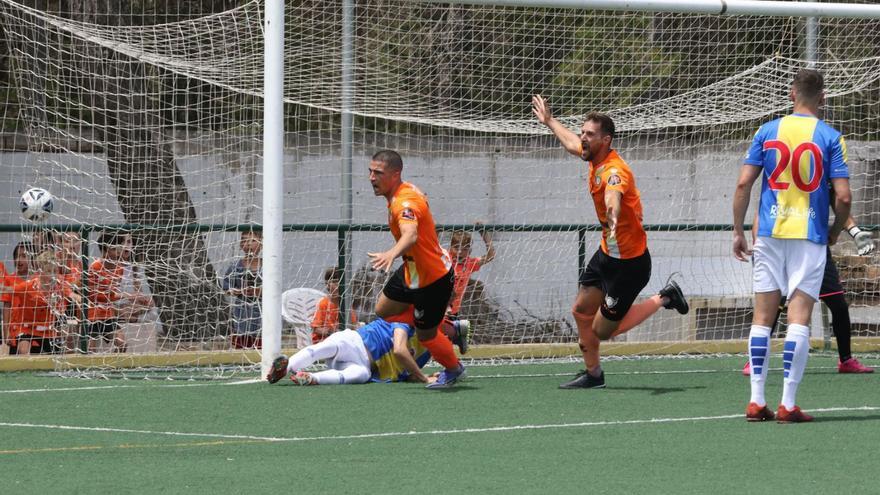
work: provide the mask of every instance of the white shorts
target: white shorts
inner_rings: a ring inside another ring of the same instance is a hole
[[[360,335],[357,331],[345,329],[331,334],[323,341],[314,346],[335,346],[336,350],[336,355],[326,361],[327,368],[341,370],[353,364],[365,367],[369,370],[371,365],[369,354]]]
[[[753,288],[756,293],[771,292],[777,290],[781,291],[782,296],[788,297],[796,290],[800,290],[817,302],[823,278],[826,259],[826,245],[818,244],[808,240],[796,239],[778,239],[770,237],[758,237],[754,247]]]

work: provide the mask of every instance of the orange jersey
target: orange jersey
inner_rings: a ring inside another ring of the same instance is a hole
[[[319,300],[316,312],[311,325],[312,329],[325,328],[329,328],[335,331],[338,329],[339,314],[339,307],[329,297],[325,296]],[[353,325],[357,323],[357,317],[355,311],[351,309],[350,314],[350,321]],[[312,335],[312,342],[317,343],[325,337],[313,332]]]
[[[417,289],[425,287],[447,274],[452,266],[449,255],[442,247],[439,242],[434,221],[425,194],[412,184],[404,182],[398,188],[388,205],[389,215],[389,226],[396,241],[401,237],[400,224],[413,223],[417,225],[418,240],[415,245],[403,254],[403,258],[405,269],[405,284],[410,289]]]
[[[636,186],[632,171],[615,150],[611,150],[603,162],[596,164],[590,163],[589,186],[599,221],[603,228],[602,232],[601,249],[609,256],[621,259],[628,259],[640,256],[647,250],[647,237],[642,225],[643,214],[639,191]],[[610,239],[607,223],[607,209],[604,198],[606,190],[618,191],[622,196],[615,237]]]
[[[106,267],[106,262],[102,259],[97,259],[90,266],[88,277],[88,320],[93,321],[101,321],[116,317],[115,301],[120,299],[119,287],[124,271],[122,264],[118,263],[115,269],[111,270]]]
[[[10,339],[14,340],[20,335],[25,334],[40,338],[53,338],[57,335],[54,329],[55,315],[64,313],[67,303],[66,298],[72,294],[64,285],[62,280],[57,279],[54,289],[46,290],[41,287],[39,277],[35,277],[28,280],[15,283],[12,287],[12,305],[9,321]]]
[[[460,263],[455,256],[453,259],[453,267],[455,271],[455,277],[453,294],[449,305],[451,313],[456,314],[459,312],[463,297],[472,273],[481,269],[481,259],[477,257],[469,257]]]
[[[66,286],[72,290],[78,290],[82,285],[82,262],[77,259],[72,259],[67,262],[64,268],[63,276]]]

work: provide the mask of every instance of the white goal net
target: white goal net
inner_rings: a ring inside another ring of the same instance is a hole
[[[540,357],[575,348],[576,332],[570,312],[580,266],[599,245],[595,213],[587,192],[585,164],[567,155],[531,114],[530,95],[543,94],[560,120],[574,129],[590,109],[611,113],[620,132],[615,145],[634,170],[645,209],[654,272],[642,296],[652,295],[675,272],[693,308],[687,316],[665,310],[618,339],[622,352],[692,352],[741,349],[751,316],[750,268],[730,255],[731,193],[750,138],[761,122],[790,111],[788,88],[795,70],[806,65],[804,18],[662,14],[452,5],[393,0],[356,2],[352,66],[353,162],[351,198],[342,187],[342,5],[337,1],[286,2],[283,289],[308,288],[325,292],[324,272],[349,256],[343,301],[367,322],[384,279],[368,269],[367,253],[390,247],[385,200],[374,196],[365,173],[370,155],[390,147],[404,156],[404,177],[427,192],[446,247],[454,225],[472,235],[472,257],[487,253],[476,223],[483,223],[498,255],[471,277],[459,313],[473,322],[475,350],[497,344],[534,344],[527,352]],[[1,0],[4,98],[1,190],[7,202],[1,248],[11,273],[14,244],[50,237],[44,231],[82,232],[86,265],[107,257],[98,241],[132,242],[126,263],[137,268],[148,311],[127,321],[120,303],[114,310],[127,341],[125,352],[90,326],[75,322],[58,331],[60,363],[97,356],[72,366],[106,366],[143,353],[170,364],[259,361],[257,353],[232,352],[253,329],[257,292],[235,292],[237,284],[259,286],[241,241],[261,221],[263,42],[263,2],[169,2],[154,11],[137,2],[62,2],[49,10]],[[817,68],[825,74],[828,98],[823,117],[844,133],[848,141],[856,221],[876,231],[880,215],[880,20],[818,19]],[[858,257],[848,237],[834,250],[852,304],[855,336],[877,337],[880,266],[876,257]],[[14,207],[21,192],[36,185],[57,196],[48,227],[23,223]],[[282,331],[285,348],[307,339],[309,327],[287,325]],[[339,235],[347,200],[354,211],[350,236]],[[83,308],[67,309],[65,320],[101,320]],[[99,289],[79,287],[87,301]],[[523,345],[507,352],[525,356]]]

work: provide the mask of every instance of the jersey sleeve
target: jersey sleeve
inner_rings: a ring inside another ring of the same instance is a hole
[[[764,153],[763,146],[765,138],[764,139],[763,127],[758,129],[747,152],[744,163],[748,165],[759,166],[763,166]]]
[[[602,171],[600,175],[602,182],[604,182],[606,191],[610,190],[619,192],[622,194],[626,192],[630,187],[631,181],[626,171],[615,166],[612,166]]]
[[[848,178],[849,174],[847,160],[847,148],[844,138],[841,134],[831,145],[830,154],[830,178]]]
[[[419,218],[423,212],[420,203],[410,198],[406,198],[398,201],[394,201],[392,205],[392,214],[395,221],[400,225],[406,223],[418,225]]]

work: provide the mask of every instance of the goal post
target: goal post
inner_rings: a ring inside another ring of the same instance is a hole
[[[261,366],[261,375],[265,375],[271,367],[272,360],[281,353],[281,342],[282,322],[281,304],[283,275],[283,246],[282,225],[284,221],[284,85],[284,0],[265,0],[264,45],[263,178],[263,278],[261,322],[262,345]]]
[[[620,134],[614,144],[634,170],[642,196],[654,268],[642,298],[652,295],[675,272],[693,306],[689,316],[663,310],[607,348],[622,353],[742,351],[751,313],[750,267],[729,255],[730,194],[750,137],[762,122],[791,110],[787,89],[795,70],[811,63],[825,74],[828,100],[824,117],[848,137],[856,222],[876,234],[880,219],[880,132],[875,124],[880,104],[880,12],[871,4],[796,2],[505,2],[385,0],[289,2],[271,1],[203,2],[190,11],[170,0],[160,14],[133,3],[120,12],[46,12],[9,0],[0,0],[4,70],[0,72],[0,96],[4,101],[0,188],[11,206],[28,186],[44,187],[58,198],[51,223],[83,232],[85,266],[102,257],[102,234],[131,234],[131,251],[153,305],[148,320],[127,322],[128,350],[113,355],[113,342],[102,342],[82,359],[69,347],[48,358],[56,368],[110,368],[127,359],[137,367],[245,363],[264,370],[278,352],[289,352],[309,341],[309,321],[328,268],[344,267],[341,321],[369,321],[385,275],[370,270],[367,253],[390,247],[385,199],[375,197],[364,172],[370,155],[379,149],[394,148],[404,156],[404,177],[427,192],[444,247],[450,247],[453,230],[470,239],[471,256],[485,256],[490,241],[497,255],[467,283],[460,314],[473,322],[474,357],[490,351],[524,359],[577,351],[577,336],[570,310],[579,272],[599,242],[583,163],[567,155],[530,112],[529,97],[540,92],[563,124],[576,129],[589,109],[612,114]],[[877,349],[880,265],[875,257],[857,257],[849,237],[833,249],[849,294],[858,349]],[[0,250],[10,259],[16,243],[44,239],[45,225],[25,224],[12,208],[0,215]],[[257,277],[257,265],[243,260],[250,230],[262,230],[261,304],[237,286]],[[258,325],[264,353],[237,347]],[[292,307],[280,307],[285,293]]]

